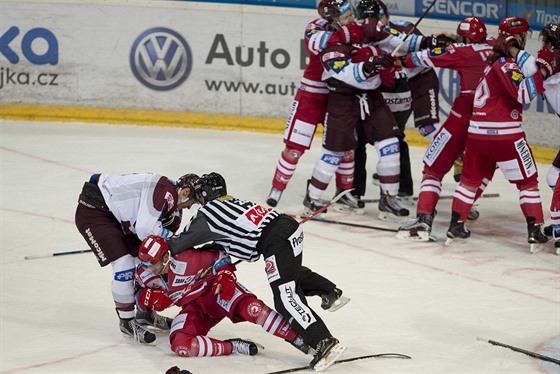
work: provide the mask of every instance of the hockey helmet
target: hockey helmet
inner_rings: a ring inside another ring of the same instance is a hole
[[[198,181],[199,177],[198,175],[191,173],[189,173],[182,176],[177,180],[176,184],[179,189],[188,188],[189,188],[189,194],[185,200],[184,201],[180,201],[180,203],[183,203],[190,200],[191,199],[196,197],[195,189],[194,186],[197,181]]]
[[[518,34],[522,36],[523,40],[525,40],[526,34],[529,30],[529,25],[527,20],[521,17],[515,16],[510,16],[512,17],[507,17],[502,20],[499,26],[499,33],[506,36],[510,35],[514,36],[514,35]]]
[[[197,199],[200,204],[204,204],[219,197],[227,195],[227,189],[225,179],[219,174],[215,172],[210,173],[202,175],[194,185],[195,190]]]
[[[166,253],[168,252],[168,244],[164,238],[156,235],[148,235],[142,242],[140,246],[138,257],[143,264],[147,266],[153,266],[161,261]]]
[[[340,16],[346,12],[351,9],[349,1],[345,0],[321,0],[318,6],[318,12],[320,16],[331,23],[336,22]]]
[[[543,29],[541,33],[543,43],[550,43],[554,49],[560,49],[560,23],[548,23]]]
[[[483,41],[487,38],[487,31],[486,27],[484,23],[480,18],[476,17],[468,17],[459,23],[457,30],[457,34],[463,38],[463,39],[468,38],[471,43],[477,43]]]
[[[387,12],[387,6],[380,1],[376,0],[360,0],[357,6],[355,11],[357,20],[358,19],[375,18],[379,19],[380,16],[385,16],[389,17],[389,14]]]

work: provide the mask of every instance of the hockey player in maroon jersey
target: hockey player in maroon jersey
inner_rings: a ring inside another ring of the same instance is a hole
[[[304,44],[309,60],[292,104],[292,109],[287,122],[284,135],[285,148],[279,157],[272,182],[272,187],[267,200],[267,204],[273,207],[277,206],[282,194],[294,173],[300,158],[311,146],[318,124],[323,123],[325,119],[326,106],[328,91],[326,83],[321,80],[323,69],[319,57],[319,53],[328,46],[339,42],[346,43],[360,43],[362,39],[361,27],[355,23],[350,4],[347,0],[322,0],[318,6],[318,12],[321,17],[309,23],[306,27],[304,37]],[[336,182],[338,190],[342,191],[352,187],[353,179],[353,155],[345,155],[341,162],[341,166],[336,175]],[[363,207],[363,203],[359,202],[349,194],[338,201],[353,208]]]
[[[253,342],[237,338],[224,340],[212,338],[207,335],[210,330],[226,317],[234,323],[249,322],[260,325],[265,331],[289,342],[304,353],[308,354],[309,348],[286,320],[238,282],[235,273],[235,265],[231,263],[231,258],[222,251],[219,246],[211,246],[205,250],[188,249],[170,258],[166,241],[161,237],[152,235],[143,240],[139,250],[139,259],[143,262],[139,267],[141,277],[148,282],[140,281],[141,291],[136,294],[139,307],[150,308],[161,311],[172,305],[179,306],[181,310],[174,319],[169,337],[172,351],[180,356],[191,357],[226,356],[232,354],[257,355],[259,346]]]
[[[447,235],[447,245],[452,244],[454,239],[467,239],[470,235],[464,224],[476,196],[476,192],[486,175],[491,175],[497,165],[503,172],[505,177],[518,188],[520,206],[527,223],[528,237],[532,252],[538,251],[548,239],[541,230],[544,220],[541,200],[538,185],[538,171],[529,145],[522,127],[522,107],[544,91],[543,79],[547,74],[542,62],[536,61],[540,68],[531,76],[524,76],[516,60],[510,56],[509,47],[515,44],[520,50],[524,48],[529,27],[527,20],[517,16],[504,18],[499,26],[499,36],[494,45],[493,51],[487,59],[489,66],[475,92],[473,111],[470,121],[464,159],[463,172],[459,185],[455,191],[452,206],[452,216]]]
[[[408,145],[405,138],[404,130],[411,113],[414,113],[414,125],[423,137],[431,141],[439,125],[439,80],[433,68],[425,66],[397,69],[395,84],[389,86],[383,85],[382,90],[386,102],[392,111],[403,134],[399,139],[400,151],[400,174],[399,201],[413,205],[412,198],[414,190]],[[356,13],[364,13],[359,9],[367,9],[369,17],[377,18],[392,34],[401,37],[412,30],[412,34],[418,37],[424,35],[408,21],[391,21],[387,6],[380,0],[363,0],[358,3]],[[364,196],[366,183],[365,168],[365,146],[361,144],[356,151],[355,184],[355,194]],[[454,41],[446,35],[430,36],[431,41],[441,45],[448,44]],[[373,177],[374,184],[378,184],[379,177],[376,172]]]
[[[487,66],[486,59],[491,52],[494,39],[488,40],[486,27],[483,21],[476,17],[469,17],[459,23],[456,34],[462,39],[463,43],[453,44],[444,49],[427,50],[410,54],[403,60],[403,64],[408,67],[423,66],[445,68],[457,71],[460,78],[460,93],[454,102],[448,118],[438,131],[428,147],[424,157],[423,177],[420,188],[415,222],[399,228],[396,238],[423,241],[429,240],[436,207],[442,191],[442,180],[452,167],[456,159],[464,151],[474,99],[475,90]],[[493,171],[485,175],[475,198],[483,191],[492,176]]]
[[[84,184],[75,213],[75,224],[97,258],[99,265],[103,267],[112,264],[112,278],[111,289],[119,322],[120,331],[126,336],[134,339],[141,343],[152,343],[157,337],[143,326],[150,325],[163,329],[169,329],[168,321],[153,311],[135,310],[134,287],[134,273],[139,245],[144,238],[152,234],[169,237],[179,228],[181,221],[181,211],[192,197],[186,187],[190,175],[183,176],[176,182],[157,174],[142,173],[113,176],[104,173],[92,175],[89,181]]]

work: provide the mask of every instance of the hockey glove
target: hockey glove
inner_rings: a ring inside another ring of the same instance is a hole
[[[423,38],[421,46],[421,49],[425,49],[444,48],[453,43],[457,41],[449,36],[442,34],[435,35],[434,34]]]
[[[394,64],[394,60],[392,56],[387,54],[380,56],[373,56],[363,63],[363,71],[366,76],[370,76],[381,71],[386,69],[390,69]]]
[[[145,311],[149,308],[151,308],[157,311],[162,311],[169,307],[173,304],[172,300],[168,297],[165,291],[160,289],[142,288],[136,295],[137,306],[142,310]]]
[[[536,63],[538,67],[544,69],[546,72],[548,77],[557,73],[560,68],[556,57],[553,51],[543,47],[538,52]]]
[[[354,63],[364,62],[373,56],[379,56],[383,54],[383,53],[378,47],[370,46],[365,46],[367,47],[358,48],[351,51],[351,62]]]
[[[500,34],[496,39],[493,46],[493,51],[497,53],[502,56],[511,57],[510,48],[515,47],[521,50],[518,40],[513,36]]]
[[[237,280],[236,275],[232,271],[223,269],[224,270],[219,270],[212,285],[212,290],[214,294],[219,295],[222,300],[229,301],[233,297]]]
[[[363,30],[362,26],[355,23],[350,23],[349,25],[343,26],[336,31],[333,32],[327,42],[327,46],[335,44],[348,44],[361,43],[363,39]]]
[[[391,67],[391,68],[383,70],[379,73],[382,84],[386,87],[390,87],[394,85],[396,77],[395,76],[395,67]]]

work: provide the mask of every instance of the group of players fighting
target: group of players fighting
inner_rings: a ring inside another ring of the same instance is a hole
[[[443,176],[451,169],[455,160],[464,153],[464,164],[459,186],[454,194],[452,218],[447,235],[449,239],[468,238],[470,234],[464,225],[473,204],[491,179],[497,165],[520,192],[520,206],[527,220],[529,243],[543,245],[550,235],[557,237],[560,224],[559,156],[547,178],[554,190],[551,232],[543,232],[544,219],[537,183],[537,169],[521,126],[522,106],[543,92],[554,109],[559,113],[560,27],[554,23],[543,29],[543,45],[536,58],[523,50],[529,29],[526,19],[509,16],[500,23],[498,38],[489,38],[483,21],[472,16],[459,23],[456,33],[424,36],[409,22],[390,22],[387,7],[379,0],[360,0],[354,9],[347,0],[322,0],[318,8],[321,17],[309,23],[304,34],[310,59],[297,93],[284,138],[286,146],[279,160],[267,204],[276,206],[303,153],[309,148],[319,122],[324,124],[323,148],[308,184],[304,204],[311,215],[326,206],[321,197],[335,174],[338,193],[353,188],[355,193],[345,193],[339,203],[351,209],[362,209],[365,187],[364,146],[371,143],[378,152],[377,174],[382,193],[379,210],[399,218],[409,214],[397,197],[412,197],[410,162],[403,131],[412,110],[420,133],[432,141],[426,153],[415,222],[399,229],[398,238],[429,241],[436,205],[440,196]],[[95,174],[83,186],[75,216],[76,225],[102,267],[111,264],[113,277],[111,287],[121,333],[147,345],[157,338],[151,329],[168,330],[172,352],[185,357],[218,356],[234,354],[256,355],[260,345],[238,338],[224,340],[208,337],[209,330],[226,317],[235,323],[247,321],[284,340],[311,358],[310,367],[319,372],[327,369],[347,348],[333,336],[319,315],[309,306],[306,297],[321,296],[323,310],[335,311],[350,301],[333,282],[302,265],[303,231],[297,220],[276,210],[230,196],[224,178],[215,172],[202,175],[187,174],[175,181],[155,173],[119,175]],[[274,304],[274,310],[238,282],[231,256],[253,263],[263,257]],[[437,108],[438,83],[433,67],[456,69],[461,79],[461,90],[446,121],[438,127]],[[200,205],[180,234],[182,210],[196,204]],[[172,320],[157,313],[173,305],[181,310]],[[354,179],[354,163],[360,164],[360,178]]]

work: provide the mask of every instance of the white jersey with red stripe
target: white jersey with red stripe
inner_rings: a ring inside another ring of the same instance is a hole
[[[472,116],[469,127],[469,137],[481,139],[517,139],[524,132],[522,128],[522,112],[523,104],[529,103],[539,94],[543,92],[543,78],[540,71],[531,76],[524,76],[516,62],[510,57],[501,57],[488,67],[483,78],[476,90]]]

